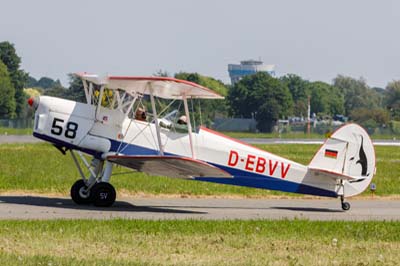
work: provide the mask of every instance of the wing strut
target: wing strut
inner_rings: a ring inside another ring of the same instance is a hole
[[[95,118],[98,121],[102,121],[102,119],[98,119],[98,116],[100,112],[102,102],[102,98],[104,93],[105,85],[101,85],[100,90],[100,92],[97,105],[96,109]]]
[[[191,151],[192,155],[192,159],[196,159],[195,151],[194,149],[192,133],[191,120],[190,118],[186,95],[183,95],[183,99],[184,105],[185,113],[187,120],[188,131],[190,144]]]
[[[84,88],[85,96],[86,98],[87,104],[91,104],[91,95],[89,94],[88,87],[86,80],[84,80],[82,79],[83,86]]]
[[[153,92],[153,90],[149,82],[148,85],[149,87],[150,85],[150,96],[152,108],[155,124],[157,136],[158,144],[159,148],[159,152],[162,157],[164,155],[163,148],[161,140],[160,127],[158,120],[158,118],[155,103]]]

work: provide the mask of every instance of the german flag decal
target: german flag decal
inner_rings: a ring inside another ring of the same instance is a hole
[[[337,158],[338,151],[327,149],[325,151],[325,157],[327,157],[335,159]]]

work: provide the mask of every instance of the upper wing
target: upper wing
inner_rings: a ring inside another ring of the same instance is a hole
[[[167,156],[125,156],[113,155],[106,157],[108,161],[127,167],[154,175],[158,175],[179,178],[209,177],[214,177],[218,178],[223,177],[232,177],[230,174],[221,169],[204,162],[185,157]]]
[[[157,97],[168,99],[182,99],[182,97],[204,99],[223,99],[225,98],[212,90],[198,84],[184,80],[167,77],[144,77],[122,76],[116,76],[100,77],[94,74],[80,73],[76,73],[80,78],[96,84],[103,85],[110,89],[120,89],[131,93],[135,92],[146,95],[152,94]]]

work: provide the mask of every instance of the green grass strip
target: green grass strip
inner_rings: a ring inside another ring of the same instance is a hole
[[[84,220],[22,221],[0,221],[0,258],[3,265],[50,265],[335,265],[396,265],[400,258],[398,250],[400,246],[400,222],[323,222],[299,220],[268,221],[264,220],[244,221],[196,221],[192,220],[176,221],[119,220],[103,221]]]
[[[10,128],[0,127],[0,135],[32,135],[33,130],[30,128],[21,128],[23,129],[15,128]]]

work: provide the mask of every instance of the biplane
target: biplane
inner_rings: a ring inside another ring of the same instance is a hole
[[[329,197],[340,198],[342,210],[350,210],[350,204],[343,199],[359,194],[367,188],[375,172],[375,156],[373,144],[365,130],[356,124],[347,124],[332,134],[321,147],[308,165],[303,165],[249,145],[202,126],[196,126],[189,110],[189,102],[195,99],[223,99],[223,97],[212,90],[191,82],[167,77],[151,77],[101,76],[85,73],[76,74],[82,81],[86,102],[77,102],[54,97],[44,96],[29,99],[28,103],[35,109],[33,136],[51,143],[64,154],[70,153],[81,177],[71,187],[71,199],[78,204],[92,204],[96,206],[110,206],[115,202],[116,192],[110,181],[115,164],[150,174],[217,183]],[[180,109],[164,114],[172,104],[164,105],[168,102],[180,102]],[[147,101],[147,111],[143,101]]]

